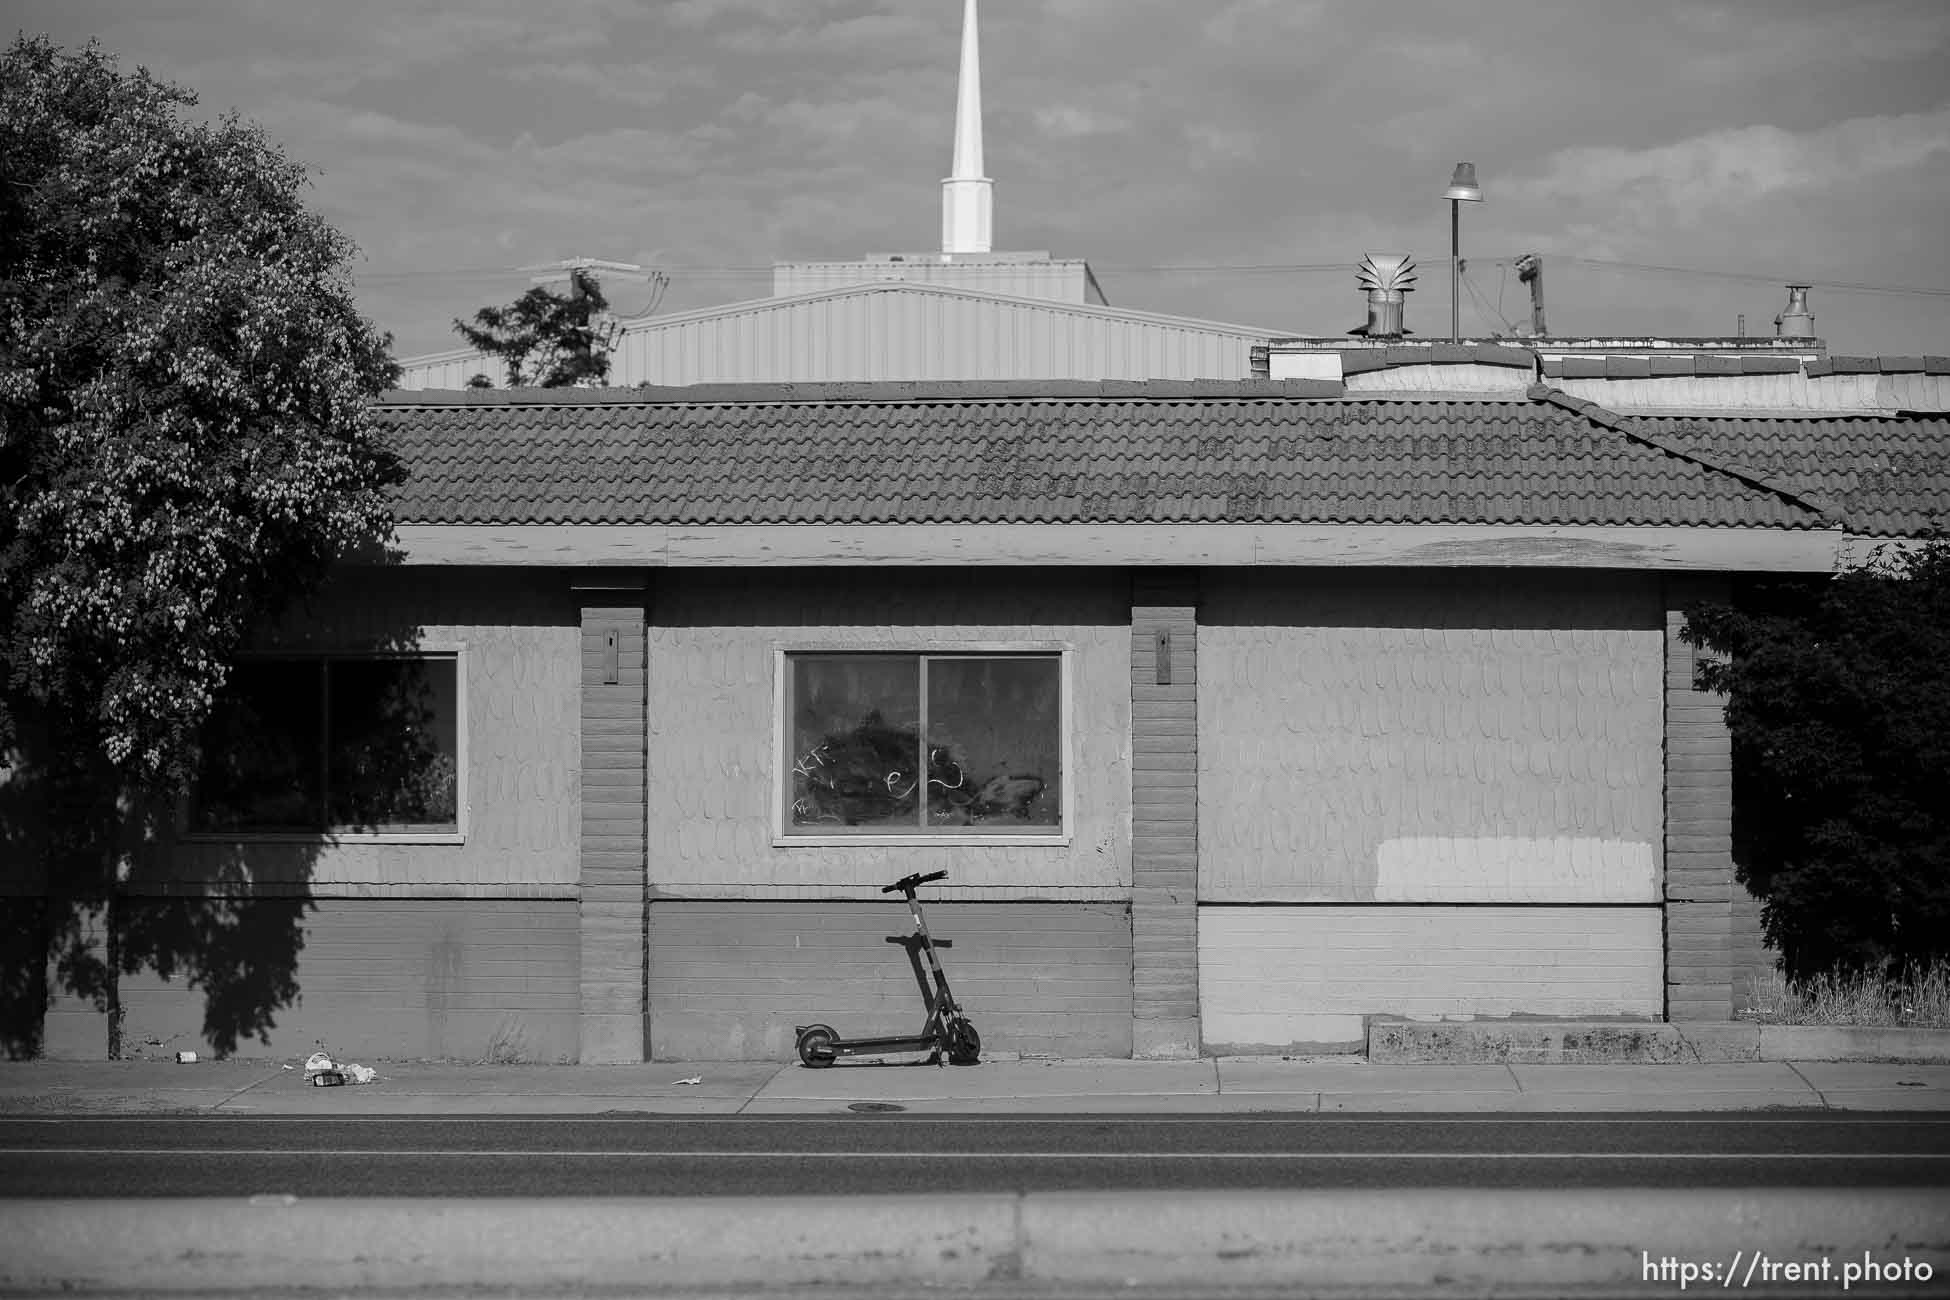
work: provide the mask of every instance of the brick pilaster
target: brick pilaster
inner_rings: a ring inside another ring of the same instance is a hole
[[[1140,1057],[1196,1057],[1200,1050],[1197,930],[1197,574],[1166,572],[1136,576],[1132,594],[1132,818],[1133,1055]]]
[[[646,1060],[647,901],[646,644],[647,578],[640,570],[577,574],[572,584],[580,609],[581,642],[580,1017],[580,1062],[587,1064],[630,1063]]]
[[[1685,605],[1698,601],[1727,599],[1729,587],[1721,577],[1669,577],[1665,583],[1665,978],[1668,1021],[1724,1021],[1731,1018],[1733,1005],[1732,901],[1735,889],[1732,856],[1732,772],[1730,736],[1724,720],[1724,699],[1694,688],[1696,650],[1679,639]]]

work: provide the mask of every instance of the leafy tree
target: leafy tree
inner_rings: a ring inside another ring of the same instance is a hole
[[[477,312],[473,326],[456,318],[454,328],[473,346],[505,361],[509,387],[562,387],[601,384],[608,375],[608,357],[600,326],[608,305],[596,278],[583,268],[571,270],[569,290],[561,295],[541,286],[533,288],[507,307],[484,307]],[[471,377],[469,388],[492,387],[483,374]]]
[[[197,97],[140,69],[128,74],[94,43],[77,53],[22,35],[0,55],[0,797],[0,860],[42,864],[52,894],[77,898],[95,888],[112,914],[130,809],[188,788],[197,769],[198,736],[237,651],[254,631],[312,590],[341,556],[384,545],[392,532],[388,496],[403,475],[366,403],[398,379],[385,339],[354,308],[346,266],[353,246],[302,203],[306,175],[255,127],[230,114],[213,123],[187,117]],[[79,948],[60,959],[74,987],[111,999],[114,970],[84,972]],[[10,963],[4,994],[24,996]]]
[[[1950,955],[1950,544],[1938,539],[1913,549],[1884,548],[1866,564],[1819,582],[1756,582],[1733,604],[1689,608],[1684,639],[1727,657],[1701,664],[1702,685],[1725,694],[1734,758],[1734,831],[1738,876],[1762,901],[1767,940],[1782,953],[1789,977],[1877,968],[1888,971]]]
[[[180,786],[189,775],[195,735],[243,637],[317,583],[337,557],[390,536],[388,491],[403,475],[364,404],[398,379],[387,343],[354,308],[345,266],[353,247],[300,201],[306,175],[256,128],[230,115],[213,125],[183,119],[197,97],[139,70],[127,75],[94,44],[78,54],[23,36],[0,59],[0,461],[0,744],[22,711],[44,711],[130,776]]]

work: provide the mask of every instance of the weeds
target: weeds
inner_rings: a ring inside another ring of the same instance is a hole
[[[1869,973],[1848,976],[1826,975],[1791,984],[1777,968],[1750,980],[1752,1008],[1740,1013],[1742,1019],[1769,1024],[1928,1028],[1950,1028],[1950,962],[1940,961],[1907,971],[1900,979]]]

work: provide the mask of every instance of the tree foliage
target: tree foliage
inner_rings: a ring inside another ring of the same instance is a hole
[[[1757,582],[1733,604],[1689,608],[1684,638],[1727,658],[1701,663],[1702,685],[1725,694],[1734,755],[1735,852],[1740,878],[1762,901],[1767,940],[1782,953],[1790,976],[1891,967],[1950,956],[1950,544],[1938,539],[1916,549],[1883,549],[1868,564],[1817,583]]]
[[[354,308],[346,266],[353,247],[301,202],[306,175],[255,127],[229,115],[213,123],[190,119],[194,94],[121,67],[94,44],[77,53],[21,36],[0,56],[0,766],[28,723],[82,767],[98,760],[117,778],[147,789],[182,788],[194,772],[196,737],[234,654],[252,630],[313,588],[337,558],[390,537],[389,490],[402,475],[365,403],[397,380],[387,343]]]
[[[480,308],[472,325],[456,319],[453,326],[471,345],[504,360],[509,387],[563,387],[601,384],[608,375],[608,357],[600,326],[608,305],[597,279],[584,268],[571,270],[568,292],[559,295],[542,286],[534,287],[508,306]],[[491,387],[485,375],[472,377],[469,387]]]

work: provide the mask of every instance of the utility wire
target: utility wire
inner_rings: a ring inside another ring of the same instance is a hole
[[[1637,263],[1606,259],[1546,255],[1547,261],[1590,268],[1598,271],[1666,275],[1768,284],[1804,283],[1828,292],[1867,293],[1950,299],[1950,288],[1807,279],[1778,273],[1765,274]],[[1354,262],[1341,263],[1277,263],[1092,264],[1093,271],[1123,275],[1184,274],[1342,274],[1354,271]],[[514,267],[478,267],[354,273],[355,282],[370,284],[411,280],[474,279],[525,276],[528,272]],[[656,269],[673,276],[688,278],[755,278],[774,274],[774,265],[699,265],[660,265]],[[1489,258],[1477,256],[1473,260],[1505,268],[1515,262],[1515,257]],[[1445,257],[1425,260],[1429,268],[1446,268],[1451,259]]]

